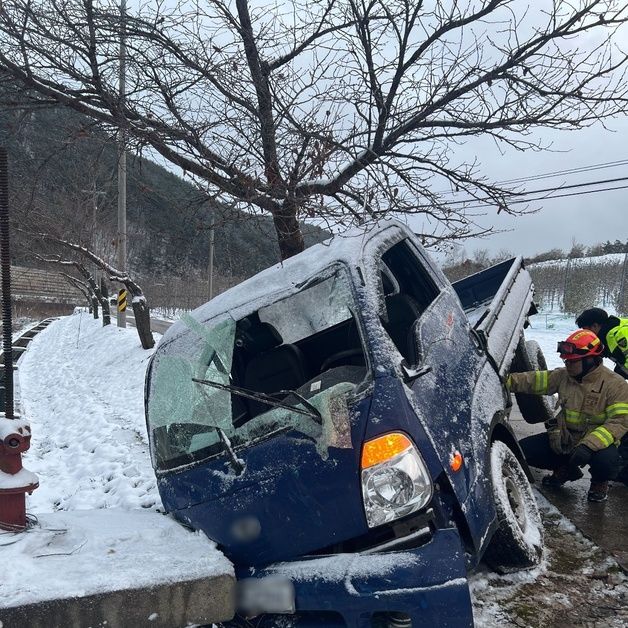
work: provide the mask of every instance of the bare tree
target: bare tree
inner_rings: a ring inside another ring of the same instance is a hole
[[[94,319],[98,319],[98,308],[99,304],[98,299],[95,294],[92,293],[88,283],[66,273],[60,273],[70,285],[83,294],[88,304],[89,310],[93,315]]]
[[[628,82],[623,80],[627,57],[615,44],[617,33],[628,19],[626,3],[620,0],[543,0],[527,5],[516,0],[325,0],[282,3],[216,0],[142,3],[123,17],[112,0],[16,0],[5,4],[0,19],[0,66],[44,100],[65,104],[113,128],[123,128],[131,149],[149,148],[190,174],[212,198],[224,198],[246,210],[271,214],[283,258],[303,250],[299,220],[309,217],[332,223],[358,222],[392,213],[421,215],[426,244],[491,232],[476,225],[478,201],[510,214],[521,213],[516,190],[504,188],[482,177],[479,166],[456,156],[455,147],[472,136],[489,136],[499,145],[522,149],[543,147],[531,132],[537,127],[573,130],[627,111]],[[126,99],[118,93],[118,43],[124,30],[128,54]]]
[[[148,306],[141,287],[125,272],[120,271],[90,250],[83,246],[54,236],[46,233],[29,234],[47,242],[52,242],[78,254],[108,273],[109,279],[123,284],[130,294],[136,328],[143,348],[148,349],[152,348],[155,343],[151,330],[150,315],[150,310]],[[89,284],[90,288],[99,299],[103,313],[103,325],[110,324],[109,303],[97,283],[81,262],[61,260],[61,256],[57,255],[53,257],[44,258],[38,255],[44,261],[74,266],[85,278]]]
[[[93,276],[85,266],[85,265],[75,260],[70,260],[64,259],[59,255],[55,255],[48,257],[37,254],[36,258],[43,262],[51,264],[56,264],[65,267],[73,267],[85,280],[84,284],[88,289],[93,310],[94,318],[98,318],[98,303],[101,306],[103,318],[103,326],[108,326],[111,322],[108,302],[104,297],[98,285]],[[74,287],[78,287],[78,280],[72,277]],[[64,274],[67,279],[71,276]]]

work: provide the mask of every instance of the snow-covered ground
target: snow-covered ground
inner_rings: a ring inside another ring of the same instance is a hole
[[[144,372],[151,352],[141,349],[135,329],[121,329],[112,324],[106,327],[86,313],[79,313],[59,320],[34,338],[19,365],[18,375],[23,416],[31,422],[33,432],[32,447],[25,457],[25,467],[41,476],[40,486],[28,500],[28,509],[34,513],[101,508],[157,508],[160,504],[154,474],[150,463],[143,409]]]
[[[527,268],[541,268],[549,266],[557,268],[560,268],[570,264],[571,266],[584,267],[592,265],[619,264],[624,262],[626,254],[624,253],[613,253],[600,256],[598,256],[552,260],[530,264]]]
[[[567,314],[555,313],[547,313],[541,312],[530,319],[530,327],[526,330],[525,335],[528,340],[535,340],[540,346],[545,356],[548,367],[550,369],[562,367],[563,363],[556,350],[558,341],[566,339],[571,333],[577,329],[575,322],[575,316]],[[610,361],[605,364],[612,367]]]
[[[17,374],[23,416],[29,419],[33,432],[32,448],[24,457],[24,466],[40,475],[40,486],[27,501],[28,512],[45,521],[47,513],[58,511],[86,511],[105,508],[149,512],[160,508],[160,502],[149,457],[143,410],[143,387],[145,371],[151,352],[141,350],[135,329],[122,330],[113,325],[105,328],[84,313],[60,319],[36,337],[21,360]],[[531,572],[513,576],[501,576],[481,571],[470,578],[477,626],[535,626],[544,624],[517,620],[522,602],[535,607],[535,596],[542,595],[568,607],[573,604],[560,589],[564,583],[560,574],[558,586],[549,587],[548,583],[556,574],[556,556],[561,552],[550,545],[550,549],[542,566]],[[595,574],[612,574],[605,554],[584,539],[540,496],[545,524],[565,533],[566,541],[584,555],[580,568],[583,574],[593,574],[593,580],[578,581],[575,587],[583,598],[600,590],[600,598],[619,605],[626,590],[620,575],[612,575],[619,581],[610,586]],[[536,315],[526,337],[540,342],[550,368],[562,365],[556,352],[556,343],[575,329],[572,316]],[[16,551],[41,553],[41,546],[32,544]],[[7,535],[0,534],[0,547],[7,544]],[[54,581],[53,566],[49,578]],[[625,624],[600,623],[605,626]]]
[[[197,578],[233,574],[232,566],[202,533],[190,533],[172,519],[155,512],[161,504],[150,462],[143,410],[143,387],[145,370],[151,352],[142,350],[135,330],[105,326],[84,312],[56,321],[34,338],[20,361],[16,379],[17,412],[30,422],[33,434],[30,450],[23,457],[24,466],[39,476],[40,485],[27,500],[28,519],[35,524],[23,535],[0,531],[0,600],[11,606],[65,597],[71,598],[131,587],[140,588]]]

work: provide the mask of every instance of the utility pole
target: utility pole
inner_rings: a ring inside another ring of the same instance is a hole
[[[119,67],[119,105],[121,113],[118,132],[118,236],[117,240],[118,248],[118,266],[121,272],[126,273],[127,259],[126,201],[126,178],[125,121],[124,108],[125,104],[126,38],[126,0],[120,0],[121,24],[120,28]],[[117,326],[126,328],[126,311],[117,311]]]
[[[572,259],[568,258],[565,269],[563,281],[563,311],[568,311],[567,308],[569,304],[567,294],[569,279],[570,268]]]
[[[92,183],[91,189],[83,189],[82,192],[86,194],[90,194],[92,197],[92,206],[91,235],[91,246],[94,251],[98,248],[96,240],[98,204],[98,196],[107,194],[105,190],[98,190],[96,186],[96,182],[95,179]],[[99,270],[96,264],[92,264],[92,269],[95,278],[99,271]]]
[[[213,276],[214,254],[214,217],[213,210],[210,219],[209,242],[209,251],[208,274],[208,284],[209,300],[213,299]]]
[[[98,197],[106,194],[106,191],[97,189],[96,182],[95,179],[92,183],[91,189],[85,189],[81,191],[92,196],[92,218],[91,223],[92,239],[94,239],[97,227],[98,199]],[[92,245],[96,244],[93,241]]]

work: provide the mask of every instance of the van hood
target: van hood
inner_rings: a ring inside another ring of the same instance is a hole
[[[369,396],[349,408],[349,443],[338,443],[321,448],[320,442],[294,429],[280,429],[266,438],[235,449],[235,453],[245,466],[244,472],[236,476],[226,452],[186,468],[160,473],[158,484],[164,507],[184,524],[201,531],[216,542],[229,559],[240,565],[262,565],[303,555],[364,534],[368,531],[362,501],[360,478],[360,451],[370,403]]]

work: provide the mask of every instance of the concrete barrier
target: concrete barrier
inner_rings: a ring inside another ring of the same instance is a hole
[[[0,625],[4,628],[143,628],[175,628],[195,624],[210,624],[231,619],[234,614],[233,592],[235,579],[227,574],[182,582],[137,589],[129,589],[82,597],[54,600],[0,609]]]
[[[234,616],[235,577],[231,563],[216,549],[215,544],[200,533],[191,532],[166,515],[146,510],[103,509],[80,511],[62,511],[37,515],[37,523],[28,531],[12,535],[4,534],[0,544],[0,628],[181,628],[185,626],[210,624],[230,619]]]

